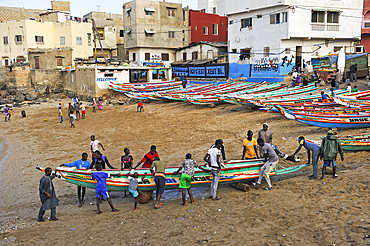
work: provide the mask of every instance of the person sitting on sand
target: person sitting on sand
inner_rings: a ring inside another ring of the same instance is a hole
[[[221,158],[220,160],[222,142],[219,138],[215,143],[215,147],[214,148],[210,148],[204,158],[204,161],[208,163],[211,168],[212,178],[212,182],[210,192],[210,198],[214,201],[222,199],[220,198],[222,197],[217,197],[218,181],[219,183],[221,168]]]
[[[82,159],[77,160],[71,163],[65,163],[59,166],[77,167],[75,168],[79,169],[89,169],[91,164],[90,163],[87,159],[88,158],[88,154],[87,153],[83,153],[82,155]],[[79,205],[77,206],[81,207],[84,203],[84,198],[86,190],[86,187],[77,186],[77,190],[78,196]],[[81,194],[81,188],[82,190],[82,197]]]
[[[45,170],[45,175],[40,179],[39,192],[42,205],[39,211],[38,220],[36,221],[40,222],[44,222],[43,216],[44,216],[46,210],[51,210],[51,213],[50,220],[58,220],[58,218],[56,218],[56,207],[58,206],[59,200],[57,199],[54,187],[52,180],[53,179],[55,178],[55,174],[56,173],[52,174],[52,170],[49,166]]]
[[[130,180],[129,186],[128,187],[128,191],[132,194],[135,199],[134,211],[135,210],[137,209],[137,204],[139,195],[138,188],[138,180],[139,174],[136,172],[132,174],[129,172],[128,171],[127,176]],[[144,182],[144,179],[146,175],[146,173],[145,173],[141,180]]]
[[[298,138],[299,146],[298,148],[293,155],[294,156],[304,147],[307,151],[308,156],[308,160],[307,164],[310,164],[311,160],[311,150],[312,152],[312,161],[313,171],[313,175],[310,176],[310,179],[317,179],[318,177],[318,164],[317,164],[320,152],[320,148],[317,144],[310,142],[309,142],[302,136],[301,136]]]
[[[75,127],[74,122],[76,122],[74,121],[78,119],[77,118],[73,113],[69,115],[70,117],[70,119],[71,127]]]
[[[142,168],[151,168],[153,162],[156,157],[160,158],[156,150],[156,146],[154,145],[153,144],[150,148],[150,152],[146,153],[142,160],[140,160],[136,166],[133,168],[135,169],[140,165],[143,163]]]
[[[165,172],[166,164],[162,161],[161,161],[159,157],[155,157],[150,169],[151,172],[154,173],[154,180],[156,184],[156,202],[155,207],[156,209],[161,208],[162,203],[160,203],[160,200],[163,195],[164,191],[165,183],[166,182],[165,179],[166,179]],[[154,170],[155,168],[155,172]]]
[[[100,197],[102,196],[106,198],[111,208],[112,212],[120,211],[116,209],[115,209],[110,198],[109,194],[107,190],[106,182],[106,178],[110,178],[110,176],[115,176],[121,174],[112,174],[104,172],[102,172],[102,166],[99,164],[97,164],[96,167],[97,172],[92,173],[90,180],[97,180],[96,187],[95,186],[96,192],[96,199],[97,209],[97,213],[100,214],[102,213],[100,209]]]
[[[268,185],[268,187],[266,187],[266,190],[271,190],[272,188],[270,180],[269,175],[275,168],[279,161],[279,158],[272,146],[268,143],[265,143],[263,139],[259,138],[257,141],[258,145],[262,147],[263,153],[263,158],[265,158],[265,163],[261,168],[259,174],[259,178],[257,182],[253,183],[254,187],[258,189],[260,187],[262,180],[263,174],[265,177],[266,181]]]
[[[137,106],[137,112],[141,111],[140,112],[141,114],[142,110],[144,113],[143,103],[140,101]]]
[[[191,159],[192,155],[189,153],[186,154],[186,159],[184,159],[181,165],[178,170],[174,172],[174,174],[178,174],[183,168],[184,170],[181,175],[180,180],[179,188],[182,189],[182,197],[183,201],[182,205],[186,207],[186,188],[188,191],[191,203],[194,203],[194,200],[191,189],[191,179],[194,177],[195,173],[194,168],[198,168],[204,171],[205,172],[209,172],[209,170],[207,170],[199,166],[196,161]]]
[[[246,160],[250,159],[254,159],[259,158],[257,148],[257,141],[254,137],[253,139],[253,131],[249,130],[248,130],[247,134],[247,138],[243,141],[244,148],[243,149],[242,159],[246,159]]]
[[[334,134],[332,130],[328,130],[326,138],[323,138],[320,150],[320,154],[319,155],[321,160],[324,159],[324,162],[322,171],[322,175],[321,179],[323,179],[325,174],[326,168],[326,167],[330,167],[331,164],[333,168],[333,178],[337,178],[338,176],[336,173],[336,160],[338,152],[339,152],[341,156],[341,160],[344,161],[344,156],[343,151],[341,147],[341,144],[337,137],[332,134]]]
[[[9,109],[8,105],[5,105],[5,111],[4,109],[5,117],[5,122],[10,121],[11,115],[9,112],[10,108]]]
[[[116,169],[112,166],[111,166],[109,162],[107,157],[101,154],[100,151],[95,151],[93,161],[90,167],[90,169],[93,169],[95,165],[95,168],[99,163],[102,167],[102,169],[106,169],[106,165],[111,169]]]

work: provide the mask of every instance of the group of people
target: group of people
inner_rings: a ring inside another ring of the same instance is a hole
[[[327,167],[333,166],[333,178],[339,177],[336,173],[336,159],[339,152],[343,161],[344,159],[343,152],[339,141],[332,130],[328,131],[327,135],[322,141],[321,147],[314,143],[306,139],[302,136],[298,138],[299,146],[291,157],[279,150],[277,146],[272,144],[273,135],[271,130],[268,129],[268,124],[264,123],[263,128],[259,130],[257,141],[253,136],[253,131],[247,130],[247,137],[243,142],[243,154],[242,159],[264,159],[265,163],[260,169],[258,181],[252,185],[257,189],[261,186],[263,176],[265,177],[267,185],[266,190],[272,190],[271,182],[269,177],[270,173],[274,171],[279,162],[279,158],[294,160],[294,158],[302,148],[306,148],[308,155],[308,164],[312,163],[313,169],[313,174],[310,179],[318,179],[318,162],[319,158],[324,161],[321,178],[324,178]],[[221,169],[225,167],[226,156],[225,155],[225,147],[222,139],[218,139],[209,149],[203,159],[206,163],[207,168],[200,167],[189,152],[187,153],[179,168],[174,174],[178,174],[182,171],[180,178],[179,187],[182,191],[183,206],[186,206],[186,189],[190,198],[190,202],[194,204],[194,200],[191,189],[191,181],[195,174],[195,168],[198,168],[205,172],[210,172],[212,176],[212,181],[210,189],[210,199],[216,201],[221,199],[217,194],[218,185],[220,177]],[[148,169],[154,175],[154,179],[156,186],[156,202],[154,206],[157,210],[164,204],[159,201],[163,195],[166,179],[165,172],[166,166],[165,162],[160,159],[155,145],[152,145],[149,152],[134,166],[133,159],[128,148],[124,148],[124,154],[121,158],[121,170],[131,170],[126,174],[130,181],[128,190],[135,199],[134,209],[137,209],[139,176],[134,170],[139,167]],[[91,179],[97,180],[96,187],[96,201],[98,214],[101,214],[100,205],[101,199],[107,199],[113,213],[117,211],[113,205],[107,190],[106,179],[112,176],[121,176],[121,174],[112,174],[102,171],[107,166],[112,169],[116,169],[109,162],[107,157],[101,154],[99,147],[105,152],[104,146],[92,134],[90,143],[92,155],[92,163],[88,162],[88,153],[82,153],[82,158],[71,163],[62,164],[61,166],[75,167],[78,169],[91,169],[95,167],[96,171],[91,175]],[[51,168],[45,168],[45,175],[41,178],[39,190],[42,206],[39,212],[38,221],[44,221],[43,217],[46,210],[51,209],[51,215],[50,220],[57,220],[55,207],[59,205],[56,197],[52,180],[55,176],[52,172]],[[83,206],[86,188],[79,186],[77,188],[79,207]],[[144,182],[146,174],[140,179]]]

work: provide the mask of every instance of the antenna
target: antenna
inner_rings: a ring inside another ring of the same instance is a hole
[[[96,5],[97,9],[98,7],[98,13],[99,11],[99,10],[101,6],[102,5]]]

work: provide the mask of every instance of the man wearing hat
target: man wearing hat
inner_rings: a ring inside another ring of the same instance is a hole
[[[263,127],[262,129],[258,131],[258,138],[256,139],[263,139],[265,143],[273,144],[272,143],[272,135],[273,135],[271,130],[268,130],[268,125],[267,123],[263,123]],[[262,146],[261,148],[258,144],[259,154],[259,156],[263,157],[262,156],[264,155],[262,151]]]
[[[324,163],[322,173],[322,178],[324,178],[326,167],[329,167],[331,164],[333,168],[333,178],[339,177],[336,173],[336,160],[338,152],[340,153],[342,162],[344,160],[343,151],[341,147],[340,141],[338,140],[336,136],[333,135],[333,131],[329,130],[326,137],[322,140],[322,142],[319,155],[321,160],[324,159]]]

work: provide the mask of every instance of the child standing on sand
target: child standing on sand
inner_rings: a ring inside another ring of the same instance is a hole
[[[123,156],[121,156],[121,170],[128,169],[132,169],[133,165],[133,158],[130,154],[130,150],[127,148],[125,148],[124,151],[125,155]],[[124,197],[126,197],[126,190],[124,193]]]
[[[63,123],[62,108],[61,102],[60,104],[59,102],[58,111],[58,115],[60,119],[60,124]]]
[[[8,105],[5,105],[5,112],[4,110],[5,116],[5,122],[8,121],[10,121],[11,115],[9,112],[10,108],[9,109]]]
[[[97,172],[94,172],[91,176],[90,180],[97,180],[96,187],[95,186],[96,192],[96,199],[97,209],[97,213],[100,214],[102,213],[100,209],[100,197],[102,196],[106,198],[111,208],[112,212],[120,211],[116,209],[115,209],[111,201],[106,185],[106,178],[110,178],[111,176],[115,176],[114,174],[106,173],[107,172],[102,172],[102,166],[99,164],[97,164],[96,167]],[[118,175],[120,174],[115,174]]]
[[[85,119],[86,113],[86,109],[85,104],[84,106],[82,102],[81,101],[80,105],[82,112],[82,119]]]
[[[143,103],[140,101],[138,104],[137,108],[137,112],[139,112],[139,109],[141,114],[142,110],[144,113]]]
[[[127,177],[131,180],[130,181],[128,189],[131,194],[132,194],[135,199],[134,211],[135,210],[137,209],[137,203],[139,194],[138,189],[138,179],[139,175],[136,171],[134,174],[129,173],[127,173]],[[144,179],[146,175],[146,172],[142,178],[142,182],[144,182]]]
[[[93,112],[96,112],[96,106],[97,106],[95,98],[93,98]]]

